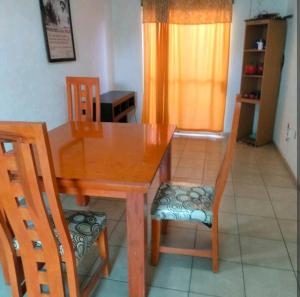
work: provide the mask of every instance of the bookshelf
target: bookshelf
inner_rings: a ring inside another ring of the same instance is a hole
[[[286,28],[286,20],[277,20],[267,19],[265,20],[247,20],[246,24],[243,59],[243,65],[240,90],[242,106],[238,134],[238,140],[257,146],[263,145],[272,141],[274,124],[279,90],[285,42]],[[257,41],[262,42],[263,46],[258,46]],[[257,126],[256,132],[252,130],[254,126]],[[254,121],[257,121],[257,125],[254,125]]]

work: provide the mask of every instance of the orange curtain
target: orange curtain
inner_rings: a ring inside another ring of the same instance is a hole
[[[144,0],[144,92],[143,121],[147,123],[167,123],[176,124],[178,129],[190,130],[222,131],[223,127],[225,107],[227,84],[231,19],[231,10],[227,7],[204,7],[207,14],[205,19],[205,13],[199,13],[199,2],[203,5],[207,2],[212,3],[212,1],[178,0]],[[186,6],[188,2],[198,4],[189,11]],[[227,3],[227,0],[221,0],[215,2]],[[201,20],[196,24],[197,17]],[[182,4],[177,7],[174,3]]]

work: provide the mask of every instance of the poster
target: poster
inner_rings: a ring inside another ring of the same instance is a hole
[[[44,30],[48,58],[50,62],[67,61],[72,61],[76,60],[76,56],[75,52],[73,34],[71,16],[69,0],[40,0],[41,9],[42,15],[42,19]]]

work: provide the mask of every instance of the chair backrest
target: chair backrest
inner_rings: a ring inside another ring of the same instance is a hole
[[[241,109],[240,95],[237,95],[236,98],[231,131],[228,141],[226,150],[222,164],[216,180],[215,189],[215,197],[214,201],[213,210],[214,214],[216,214],[219,208],[221,199],[226,185],[234,153],[235,145],[236,145],[238,129]]]
[[[59,199],[46,125],[41,123],[0,122],[0,211],[5,217],[5,222],[1,219],[2,224],[6,224],[6,230],[10,229],[18,245],[18,252],[22,263],[28,296],[65,296],[61,262],[63,257],[67,267],[68,281],[70,296],[78,296],[78,283],[76,278],[75,284],[70,284],[69,273],[73,277],[76,271],[76,262],[68,229]],[[63,256],[59,254],[57,235],[63,247]],[[43,291],[48,291],[48,294],[44,295]],[[53,233],[55,228],[58,234]],[[52,219],[50,219],[49,212],[51,213]],[[45,208],[48,203],[49,209]],[[45,197],[41,194],[45,192]]]
[[[100,87],[99,78],[95,77],[66,77],[66,82],[68,102],[68,111],[69,121],[94,121],[99,122],[101,121],[100,98]]]

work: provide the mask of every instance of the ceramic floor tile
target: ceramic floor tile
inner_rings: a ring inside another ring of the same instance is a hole
[[[238,222],[240,235],[244,236],[261,238],[268,239],[278,240],[282,240],[282,236],[277,222],[276,219],[262,217],[242,215],[238,215]]]
[[[185,153],[186,151],[191,152],[199,152],[201,155],[201,153],[205,155],[205,145],[201,144],[194,144],[188,143],[185,147]]]
[[[184,158],[189,158],[200,159],[205,160],[206,156],[207,155],[203,152],[199,151],[195,151],[187,150],[186,147],[181,156]]]
[[[293,202],[297,201],[297,192],[296,188],[291,188],[273,187],[267,187],[267,190],[272,200],[280,201]]]
[[[297,243],[288,242],[286,243],[288,251],[292,264],[293,267],[296,272],[297,270]]]
[[[222,161],[224,157],[224,153],[222,152],[209,152],[206,156],[206,160],[213,161]]]
[[[117,281],[127,282],[128,280],[128,267],[127,248],[119,247],[115,247],[109,246],[110,255],[111,263],[112,266],[110,274],[108,278],[109,279]]]
[[[269,187],[269,186],[282,187],[292,188],[295,187],[295,183],[291,177],[282,176],[276,175],[263,175],[263,179],[266,185]]]
[[[297,222],[296,220],[292,220],[278,219],[282,233],[285,240],[285,241],[290,242],[297,242]]]
[[[282,219],[286,219],[297,220],[297,202],[292,202],[278,201],[274,201],[272,202],[277,218]]]
[[[202,178],[203,174],[203,168],[199,168],[185,167],[180,167],[178,166],[175,172],[175,174],[174,176],[178,178]]]
[[[199,223],[197,223],[185,221],[169,221],[168,226],[173,227],[179,228],[190,229],[195,230],[198,226],[199,225],[201,224]]]
[[[107,225],[108,237],[110,237],[114,229],[118,223],[118,221],[112,220],[107,220]]]
[[[5,284],[5,283],[4,279],[1,264],[0,267],[0,296],[12,296],[11,289],[9,285]]]
[[[236,204],[235,200],[233,196],[229,196],[223,195],[222,199],[221,197],[220,209],[219,207],[220,212],[223,212],[236,213]]]
[[[148,297],[188,297],[188,292],[179,291],[167,289],[154,287],[151,287],[149,288]]]
[[[278,269],[284,269],[291,270],[292,268],[285,245],[284,245],[283,241],[278,241],[263,239],[244,237],[240,237],[241,242],[242,254],[242,259],[243,263],[248,264]]]
[[[237,199],[240,198],[247,198],[263,200],[267,200],[269,199],[268,194],[265,187],[261,185],[255,185],[239,184],[235,184],[235,186],[234,188]]]
[[[161,254],[158,266],[154,268],[152,278],[151,285],[156,287],[160,287],[177,290],[188,291],[190,282],[191,269],[192,265],[192,257],[186,256],[177,255]]]
[[[126,222],[124,221],[122,221],[118,223],[118,224],[115,228],[109,239],[109,244],[115,246],[120,246],[127,247],[127,241],[126,226]]]
[[[221,233],[219,235],[219,258],[227,261],[241,263],[240,246],[239,240],[238,236],[229,234],[225,234]],[[197,233],[196,248],[199,249],[210,249],[211,247],[211,232],[207,232],[198,230]]]
[[[235,185],[238,184],[240,185],[245,184],[253,185],[257,186],[258,185],[262,186],[264,185],[263,180],[259,174],[253,173],[249,174],[249,173],[242,174],[240,173],[238,174],[234,174],[233,177],[233,181]]]
[[[234,164],[238,163],[242,163],[250,165],[251,164],[255,164],[257,163],[256,158],[254,154],[250,152],[250,153],[248,151],[247,155],[247,158],[245,158],[245,154],[242,154],[234,156],[233,162]]]
[[[198,294],[194,293],[190,293],[188,297],[216,297],[211,295]]]
[[[223,195],[226,196],[234,196],[234,191],[233,182],[229,180],[228,180],[225,187]]]
[[[202,179],[202,175],[201,177],[197,178],[178,177],[172,177],[171,180],[173,182],[184,184],[186,183],[188,184],[199,185],[203,185]]]
[[[109,244],[113,246],[118,246],[127,247],[127,234],[126,221],[120,221],[115,227],[110,237],[109,238]],[[147,230],[148,244],[149,246],[151,239],[151,231],[150,233],[151,227],[151,218],[149,214],[148,219]]]
[[[128,284],[124,282],[113,281],[111,280],[105,279],[101,279],[101,280],[98,285],[94,291],[92,295],[94,297],[124,297],[128,296]]]
[[[222,163],[221,161],[211,160],[207,160],[206,159],[205,164],[204,170],[206,171],[207,170],[213,170],[217,171],[220,170],[221,165]]]
[[[236,214],[233,213],[221,212],[219,214],[219,232],[221,233],[234,234],[234,235],[238,234],[238,232]],[[198,230],[207,231],[208,231],[208,227],[203,224],[199,224],[198,226]]]
[[[216,180],[217,177],[219,173],[219,170],[205,170],[203,176],[204,180]],[[230,174],[229,172],[228,179],[226,180],[231,181],[232,179],[231,172]]]
[[[106,213],[108,219],[115,220],[119,220],[123,213],[125,209],[125,203],[117,199],[94,198],[91,198],[88,206],[82,207],[78,206],[74,197],[75,196],[68,196],[63,199],[62,204],[64,209],[77,210],[89,210],[97,212],[97,211]]]
[[[234,234],[234,235],[238,234],[238,230],[236,214],[234,213],[220,212],[219,215],[219,232],[221,233]],[[202,224],[198,224],[197,226],[198,230],[207,231],[209,231],[208,227],[206,225]]]
[[[266,200],[246,199],[242,199],[242,198],[236,200],[236,204],[237,212],[238,214],[242,214],[258,216],[269,217],[275,217],[274,212],[271,204],[270,201]]]
[[[258,164],[259,168],[264,169],[265,169],[269,168],[274,170],[275,172],[277,169],[281,169],[285,167],[285,165],[281,158],[277,155],[277,156],[272,155],[268,156],[266,153],[266,155],[258,160]]]
[[[211,296],[234,297],[244,297],[244,291],[243,278],[242,265],[240,264],[223,261],[220,261],[220,268],[218,273],[213,273],[211,269],[211,260],[197,257],[198,258],[194,258],[192,273],[191,284],[190,292],[194,293],[198,293]]]
[[[244,269],[245,288],[247,297],[297,297],[297,289],[295,277],[292,271],[288,271],[271,269],[259,267],[244,265],[243,269]]]
[[[181,167],[186,167],[197,168],[203,170],[204,164],[205,161],[203,159],[187,158],[181,158],[179,162],[178,161],[178,166]]]
[[[264,167],[260,168],[260,173],[263,175],[275,175],[287,177],[290,177],[290,173],[287,168],[283,167],[276,168],[274,171],[274,168],[269,167],[265,168]]]
[[[219,232],[222,233],[234,234],[234,235],[238,234],[238,231],[237,218],[235,214],[232,214],[221,212],[219,214]]]
[[[163,245],[181,248],[187,248],[191,249],[194,248],[195,238],[196,234],[196,230],[190,229],[185,229],[179,228],[169,227],[166,235],[162,235],[161,240],[161,244]]]
[[[256,164],[250,163],[251,164],[245,163],[247,164],[239,163],[233,163],[232,168],[232,170],[235,175],[240,174],[259,174],[259,170]]]

